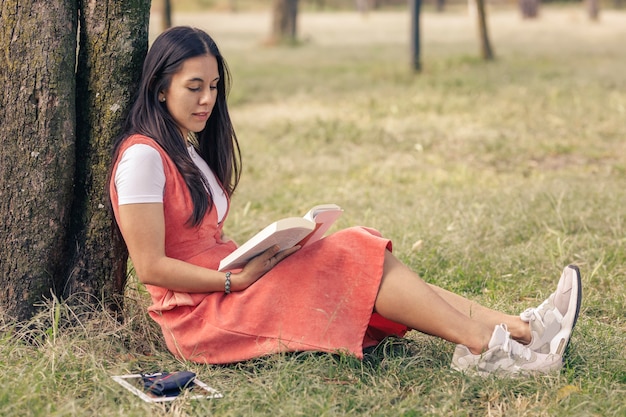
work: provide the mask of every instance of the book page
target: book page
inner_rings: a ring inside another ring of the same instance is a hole
[[[332,212],[337,213],[339,217],[343,211],[338,205],[334,204],[323,204],[321,205],[317,205],[310,209],[303,217],[312,221],[319,222],[322,222],[316,219],[316,217],[321,214],[327,212]],[[337,219],[335,218],[333,221]]]
[[[343,210],[338,206],[334,204],[326,204],[313,207],[304,217],[316,222],[316,229],[308,236],[299,243],[304,247],[316,241],[321,239],[327,231],[342,214]]]

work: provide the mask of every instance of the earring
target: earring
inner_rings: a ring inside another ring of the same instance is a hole
[[[165,97],[161,97],[159,101],[163,103],[164,101],[165,103],[166,99]]]

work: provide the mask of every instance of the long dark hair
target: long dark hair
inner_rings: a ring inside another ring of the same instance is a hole
[[[193,204],[193,211],[187,223],[194,226],[199,224],[207,211],[212,209],[213,203],[210,187],[199,169],[193,162],[186,148],[186,142],[172,117],[167,110],[158,100],[159,92],[167,90],[173,76],[187,59],[208,54],[215,57],[218,65],[219,79],[217,86],[217,98],[211,114],[204,129],[196,134],[199,146],[198,152],[208,165],[221,183],[228,195],[232,196],[240,179],[241,169],[241,155],[238,141],[229,114],[226,100],[231,83],[231,77],[228,67],[215,42],[208,34],[201,30],[189,27],[182,26],[172,28],[164,32],[157,37],[146,56],[136,98],[127,118],[123,133],[114,143],[113,162],[117,159],[120,146],[127,137],[133,134],[142,134],[151,138],[160,145],[173,161],[183,177],[190,192]]]

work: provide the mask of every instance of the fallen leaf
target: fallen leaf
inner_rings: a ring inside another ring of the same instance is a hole
[[[570,396],[571,394],[576,393],[581,391],[579,387],[572,385],[566,385],[558,390],[557,395],[557,401],[560,401]]]

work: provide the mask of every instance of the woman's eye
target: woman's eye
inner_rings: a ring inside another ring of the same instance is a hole
[[[189,87],[189,90],[193,92],[197,92],[201,90],[200,89],[199,87],[194,87],[196,88]]]
[[[210,86],[210,89],[213,90],[217,90],[218,87],[216,86]]]

